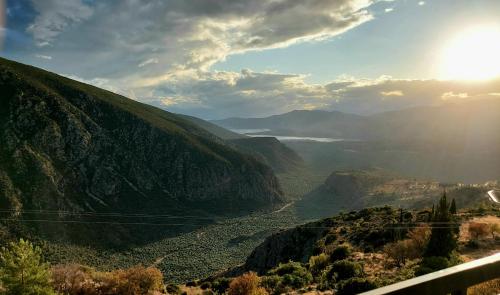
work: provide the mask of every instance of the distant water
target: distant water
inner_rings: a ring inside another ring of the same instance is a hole
[[[273,135],[265,134],[259,134],[257,133],[272,131],[269,129],[231,129],[231,131],[242,134],[244,134],[251,137],[274,137],[281,141],[305,141],[328,142],[333,142],[344,141],[344,139],[333,138],[311,137],[288,136]]]
[[[231,129],[229,130],[240,134],[251,134],[256,133],[272,131],[269,129]]]

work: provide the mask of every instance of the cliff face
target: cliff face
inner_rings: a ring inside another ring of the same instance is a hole
[[[241,154],[224,144],[215,136],[173,114],[136,102],[115,94],[34,68],[5,60],[0,60],[0,206],[17,211],[31,209],[108,212],[157,213],[184,213],[188,210],[226,215],[239,214],[253,210],[268,209],[281,202],[282,194],[278,183],[271,169],[250,157]]]

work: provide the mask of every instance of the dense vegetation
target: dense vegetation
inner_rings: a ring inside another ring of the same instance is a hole
[[[0,142],[0,209],[3,217],[13,223],[18,219],[29,220],[45,220],[45,222],[33,222],[26,226],[22,221],[17,227],[38,234],[46,239],[74,242],[84,244],[94,243],[98,246],[126,246],[158,239],[167,235],[194,229],[211,222],[207,217],[235,216],[258,210],[271,210],[283,203],[283,194],[272,169],[251,156],[242,154],[202,128],[176,115],[126,98],[121,96],[32,67],[0,59]],[[170,225],[150,231],[140,227],[120,226],[124,223],[131,224],[156,223]],[[150,215],[162,215],[163,219],[151,220]],[[95,224],[101,225],[96,232]],[[186,216],[191,217],[188,224]]]

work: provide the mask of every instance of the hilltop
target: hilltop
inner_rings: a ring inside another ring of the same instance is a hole
[[[191,229],[211,221],[207,219],[196,219],[197,216],[233,216],[256,210],[270,210],[282,203],[283,198],[280,186],[271,168],[225,144],[221,139],[179,116],[129,99],[122,96],[33,67],[2,59],[0,63],[0,143],[0,196],[2,209],[9,210],[7,215],[14,222],[19,218],[50,221],[45,223],[35,222],[26,227],[46,237],[66,241],[120,243],[129,240],[140,241],[147,233],[141,230],[137,234],[133,226],[121,226],[120,223],[152,222],[140,214],[161,215],[165,218],[153,222],[173,224],[159,229],[168,232]],[[86,225],[87,221],[102,222],[103,226],[97,230],[92,224]],[[194,220],[175,219],[174,216],[193,216]],[[111,212],[117,224],[107,224]],[[53,222],[65,223],[68,219],[76,221],[62,226]],[[121,218],[125,214],[136,214]]]

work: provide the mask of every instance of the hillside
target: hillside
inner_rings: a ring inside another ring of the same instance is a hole
[[[367,125],[365,117],[361,116],[334,111],[323,111],[317,110],[313,111],[301,110],[296,110],[288,113],[262,118],[230,118],[222,120],[211,121],[220,126],[231,129],[270,129],[267,133],[277,135],[300,136],[326,137],[343,138],[359,138],[364,136],[363,130]]]
[[[255,118],[243,119],[233,118],[213,122],[227,128],[251,129],[255,128],[269,131],[259,133],[270,135],[313,137],[322,137],[345,140],[327,143],[310,141],[286,141],[287,145],[298,153],[315,172],[326,175],[333,170],[348,169],[365,169],[376,167],[394,171],[407,177],[415,177],[433,179],[444,182],[455,182],[476,183],[500,179],[500,150],[496,147],[500,146],[500,118],[496,112],[500,107],[500,99],[482,99],[459,103],[451,103],[430,107],[419,107],[367,116],[360,116],[331,111],[295,111],[265,118]]]
[[[246,152],[255,156],[263,162],[273,168],[275,172],[284,172],[300,168],[304,165],[303,161],[299,155],[275,138],[273,137],[253,137],[251,138],[243,138],[230,140],[229,143],[233,144],[236,148],[243,152]]]
[[[323,218],[343,211],[358,210],[369,207],[389,205],[398,208],[419,209],[430,207],[438,199],[445,189],[450,197],[456,199],[457,205],[461,207],[472,206],[482,202],[487,202],[487,191],[494,188],[494,185],[478,185],[446,184],[423,179],[407,178],[379,169],[364,170],[333,171],[327,178],[324,183],[298,201],[294,205],[297,215],[302,218],[307,219]]]
[[[222,139],[227,140],[246,138],[247,138],[247,136],[233,132],[227,129],[221,127],[208,121],[196,117],[180,114],[175,114],[178,116],[186,120],[191,122],[212,134],[213,134]]]
[[[106,241],[120,242],[122,237],[131,238],[134,226],[107,225],[104,213],[128,214],[199,215],[235,215],[256,210],[268,210],[282,202],[282,193],[277,180],[269,167],[225,145],[215,136],[178,116],[133,100],[32,67],[0,59],[0,143],[0,197],[2,209],[8,209],[13,220],[20,217],[33,220],[44,219],[63,222],[68,217],[63,214],[47,216],[41,212],[94,212],[102,215],[90,215],[93,222],[104,222],[101,233],[95,230],[95,226],[82,224],[68,224],[64,226],[33,222],[38,232],[53,238],[77,241],[95,241],[102,234],[108,234]],[[177,219],[163,219],[156,222],[173,224],[160,229],[170,233],[178,222],[185,229],[208,221]],[[129,219],[125,222],[144,222],[144,218]],[[68,216],[79,221],[89,221],[81,216]],[[30,209],[40,211],[26,216]],[[132,237],[140,240],[141,233]],[[123,221],[117,217],[112,221]]]

